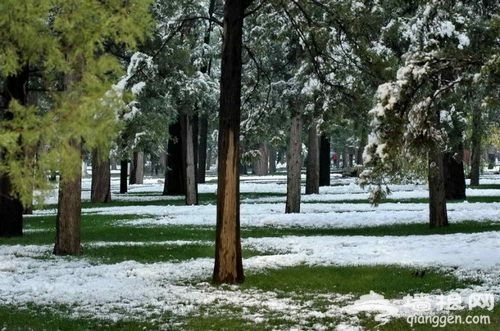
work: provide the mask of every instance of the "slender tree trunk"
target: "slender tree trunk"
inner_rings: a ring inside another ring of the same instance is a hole
[[[316,123],[312,123],[309,128],[308,133],[308,155],[307,162],[306,179],[306,183],[305,194],[319,194],[319,139],[317,131]]]
[[[266,145],[267,144],[262,143],[260,144],[259,145],[259,151],[260,155],[259,159],[254,161],[253,166],[253,171],[255,175],[259,176],[263,176],[268,175],[269,171],[268,164],[269,166],[268,157],[268,149]]]
[[[302,146],[301,137],[302,125],[301,114],[297,112],[292,118],[290,130],[290,139],[287,156],[287,193],[285,213],[300,213],[301,189],[301,167],[302,163],[301,150]]]
[[[271,146],[269,146],[269,153],[268,157],[269,163],[268,168],[269,166],[269,173],[271,174],[275,174],[277,170],[276,168],[277,158],[277,153],[275,148]]]
[[[111,170],[117,170],[117,159],[114,157],[110,159],[110,164]]]
[[[128,166],[128,160],[121,160],[120,163],[120,193],[122,194],[127,193],[128,189],[127,186]]]
[[[478,186],[479,184],[480,171],[481,167],[482,139],[482,116],[480,107],[474,107],[472,114],[472,135],[471,140],[472,148],[470,182],[470,186]]]
[[[446,205],[445,189],[445,185],[443,169],[443,155],[435,146],[429,153],[428,182],[429,180],[429,215],[430,227],[442,227],[448,225],[448,221]]]
[[[177,121],[169,126],[169,133],[170,137],[167,150],[168,155],[167,158],[167,166],[166,177],[164,187],[163,195],[186,195],[186,186],[185,171],[183,159],[183,146],[181,124],[181,117],[180,115]]]
[[[219,126],[218,155],[218,185],[217,208],[216,240],[215,259],[213,278],[214,283],[240,283],[244,281],[240,232],[240,203],[239,180],[239,144],[241,101],[242,41],[242,33],[245,7],[252,1],[226,0],[224,7],[224,36],[221,65]]]
[[[199,119],[199,133],[198,158],[198,183],[206,183],[207,158],[207,147],[208,125],[208,115],[202,115]]]
[[[96,149],[92,153],[92,171],[91,194],[91,202],[104,203],[111,202],[110,181],[111,181],[110,162],[109,156],[105,155],[105,153]]]
[[[329,139],[325,134],[321,134],[320,138],[319,165],[319,186],[330,186],[330,169],[331,165],[330,150],[330,143]]]
[[[135,151],[134,150],[131,164],[130,177],[130,184],[143,184],[144,172],[144,153],[141,151]]]
[[[185,167],[186,177],[185,175],[186,181],[185,185],[186,187],[186,205],[196,205],[198,202],[197,189],[196,176],[195,161],[194,152],[195,148],[193,140],[193,126],[189,115],[182,116],[181,127],[183,138],[186,144],[185,153],[185,157],[184,157],[186,165]]]
[[[363,165],[363,153],[364,149],[367,144],[368,136],[366,132],[366,128],[367,127],[363,126],[361,133],[358,147],[356,155],[356,164],[359,165]]]
[[[80,230],[81,220],[81,190],[82,168],[77,166],[76,173],[71,176],[67,177],[62,173],[60,179],[59,191],[58,212],[56,222],[56,240],[54,250],[54,254],[59,255],[77,255],[81,254]],[[76,154],[80,156],[79,160],[74,164],[81,164],[81,143],[74,138],[70,143],[71,148],[73,148]]]

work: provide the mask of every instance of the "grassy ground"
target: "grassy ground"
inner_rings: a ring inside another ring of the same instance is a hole
[[[293,267],[249,273],[244,284],[236,289],[242,293],[275,293],[278,298],[288,298],[317,311],[319,315],[303,321],[302,327],[313,329],[316,322],[331,329],[343,321],[342,316],[326,314],[333,300],[347,304],[372,290],[389,298],[397,298],[416,293],[440,293],[477,284],[477,279],[458,279],[445,270],[426,269],[422,277],[422,270],[394,266],[321,266],[312,267],[303,265]],[[147,263],[188,260],[194,258],[213,257],[215,228],[205,226],[184,226],[140,227],[127,225],[124,221],[151,217],[147,215],[98,215],[84,214],[82,225],[82,241],[85,255],[74,259],[88,259],[100,264],[111,264],[129,260]],[[153,317],[147,320],[137,319],[114,321],[98,320],[91,316],[74,316],[72,307],[60,306],[15,306],[3,305],[0,297],[0,330],[154,330],[163,329],[167,323],[172,329],[193,330],[254,330],[287,329],[297,324],[278,314],[268,311],[262,322],[255,324],[241,316],[260,313],[249,308],[232,307],[201,307],[196,313],[183,317],[167,315]],[[442,229],[431,229],[425,224],[406,224],[348,229],[318,229],[262,227],[242,227],[242,238],[296,236],[397,236],[466,233],[500,231],[500,224],[496,222],[461,222]],[[37,216],[25,218],[26,234],[20,238],[0,238],[0,245],[53,245],[55,233],[55,216]],[[443,328],[449,330],[500,330],[500,310],[497,306],[493,311],[479,311],[458,313],[464,318],[468,315],[488,315],[492,324],[488,326],[453,325]],[[397,319],[381,326],[371,315],[359,314],[359,324],[367,329],[396,330],[412,330],[406,319]],[[104,205],[85,202],[83,208],[138,205],[183,205],[183,198],[154,201],[119,201]],[[471,202],[500,202],[500,197],[474,197],[467,200]],[[281,195],[253,193],[242,195],[242,200]],[[202,204],[215,203],[215,194],[201,194],[200,199]],[[422,325],[414,324],[413,330],[434,330],[430,323]],[[245,250],[244,257],[274,253]],[[170,245],[168,241],[191,241],[182,245]],[[425,203],[427,199],[410,199],[416,203]],[[366,203],[365,201],[336,201],[335,203],[355,202]],[[107,246],[98,246],[95,242],[108,242]],[[140,242],[140,245],[126,245],[125,242]],[[385,202],[403,202],[389,199]],[[141,193],[137,197],[153,194]],[[50,209],[56,206],[44,206]],[[234,289],[221,287],[229,291]],[[481,188],[498,188],[497,186]]]

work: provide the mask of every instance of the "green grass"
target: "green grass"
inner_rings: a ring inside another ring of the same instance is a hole
[[[462,281],[451,275],[432,269],[426,270],[423,277],[415,276],[416,271],[423,271],[418,269],[395,266],[302,266],[284,268],[251,274],[249,274],[242,288],[256,288],[267,291],[290,292],[300,293],[305,292],[324,292],[359,295],[368,294],[372,290],[389,298],[403,297],[407,294],[422,293],[429,293],[436,290],[447,291],[477,283],[472,280]]]
[[[500,184],[481,184],[477,186],[469,185],[468,187],[472,189],[496,189],[500,190]]]
[[[476,284],[476,280],[459,280],[449,273],[427,268],[424,276],[420,277],[421,270],[396,266],[301,266],[246,273],[246,282],[238,288],[244,293],[267,291],[276,293],[278,297],[293,300],[319,312],[325,312],[331,304],[323,295],[336,293],[343,294],[354,300],[372,290],[389,298],[400,298],[408,294],[450,291]],[[82,232],[83,256],[71,258],[78,259],[84,258],[100,264],[118,263],[129,260],[145,263],[174,262],[198,258],[213,258],[215,231],[213,226],[185,226],[179,225],[157,226],[134,226],[121,223],[129,220],[155,217],[146,215],[108,215],[84,214],[82,218]],[[59,306],[45,307],[32,305],[10,306],[0,305],[0,330],[152,330],[165,329],[166,324],[175,329],[192,330],[258,330],[287,329],[297,325],[297,321],[269,310],[257,308],[202,306],[192,315],[183,317],[166,315],[144,320],[111,322],[89,317],[71,318],[72,307]],[[334,229],[287,227],[245,227],[241,229],[242,238],[257,237],[308,236],[402,236],[483,232],[488,231],[500,231],[500,222],[478,222],[469,221],[453,224],[445,228],[430,229],[428,224],[404,224]],[[0,238],[0,245],[54,244],[55,234],[55,216],[36,216],[25,218],[25,229],[34,230],[19,238]],[[181,196],[157,201],[116,201],[109,204],[99,204],[84,202],[83,208],[151,205],[155,206],[184,205],[184,200]],[[453,325],[445,330],[500,330],[500,308],[496,307],[492,312],[478,311],[473,314],[491,316],[491,326],[465,326]],[[311,329],[316,322],[332,329],[346,316],[309,317],[301,326]],[[396,319],[381,327],[380,330],[411,330],[406,319]],[[371,316],[359,315],[362,326],[369,330],[380,328]],[[267,197],[283,197],[283,194],[267,193],[250,193],[241,195],[241,200]],[[253,324],[243,317],[251,313],[262,313],[266,322]],[[130,242],[145,242],[145,244],[132,246],[124,244],[99,246],[92,246],[91,242]],[[217,196],[213,193],[200,194],[200,204],[215,204]],[[468,202],[500,202],[500,196],[494,197],[468,197]],[[402,200],[386,199],[383,203],[427,203],[427,198]],[[156,243],[175,240],[204,241],[208,243],[193,242],[186,245],[172,245]],[[244,249],[244,258],[258,255],[271,254]],[[366,200],[345,200],[320,203],[366,203]],[[129,196],[160,196],[160,193],[131,193]],[[432,325],[414,325],[415,330],[432,330]],[[499,189],[500,185],[479,185],[480,189]],[[464,318],[472,312],[462,312]],[[231,292],[230,286],[221,288]],[[44,206],[51,209],[57,206]]]
[[[112,330],[156,330],[160,326],[150,321],[118,321],[114,322],[90,318],[73,318],[69,317],[71,310],[67,307],[62,306],[50,308],[40,306],[30,305],[25,307],[11,306],[4,306],[0,305],[0,330],[11,331],[11,330],[22,331],[40,331],[45,330],[49,331],[54,330],[65,331]]]
[[[147,244],[139,246],[121,246],[116,245],[100,247],[84,247],[84,256],[99,263],[110,264],[131,260],[143,263],[172,262],[176,262],[198,258],[214,258],[214,254],[215,250],[214,246],[200,244],[178,245]],[[264,254],[257,251],[244,249],[242,254],[246,257],[250,257]]]
[[[118,226],[121,221],[131,220],[146,217],[139,215],[82,215],[82,242],[105,241],[147,241],[190,240],[202,240],[215,241],[215,227],[203,226],[192,226],[172,225],[157,227],[133,226],[128,225]],[[398,224],[357,228],[306,228],[294,227],[290,228],[268,227],[242,227],[241,232],[242,238],[258,237],[309,236],[322,236],[326,235],[335,236],[387,236],[429,235],[436,234],[473,233],[492,231],[500,231],[500,222],[481,222],[468,221],[452,224],[448,227],[431,229],[427,224]],[[40,232],[27,232],[22,237],[6,238],[0,238],[0,244],[53,244],[55,236],[55,216],[26,217],[25,222],[25,229],[44,230]]]

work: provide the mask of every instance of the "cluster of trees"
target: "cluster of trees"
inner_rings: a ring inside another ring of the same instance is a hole
[[[186,195],[186,204],[197,204],[197,183],[204,183],[207,160],[217,151],[218,179],[217,227],[214,281],[235,283],[244,281],[239,230],[239,175],[242,165],[249,161],[260,175],[274,170],[277,158],[287,159],[287,189],[286,212],[300,212],[301,175],[303,140],[307,147],[306,193],[319,193],[319,185],[330,185],[330,138],[340,135],[358,147],[357,164],[366,163],[360,183],[371,186],[375,204],[386,194],[382,184],[428,176],[430,187],[430,226],[446,226],[446,198],[465,198],[465,182],[462,158],[464,148],[472,149],[472,183],[478,184],[482,138],[498,116],[500,62],[498,37],[500,26],[497,1],[421,1],[413,4],[404,1],[302,0],[255,0],[95,1],[26,1],[22,6],[7,0],[0,15],[0,90],[2,94],[0,109],[0,235],[22,234],[22,210],[33,200],[33,191],[46,188],[48,174],[57,170],[61,173],[56,254],[79,254],[81,151],[92,154],[92,201],[109,202],[109,153],[122,161],[121,192],[127,192],[127,167],[130,157],[132,169],[141,169],[144,152],[154,161],[167,155],[164,194]],[[119,71],[127,66],[126,75]]]

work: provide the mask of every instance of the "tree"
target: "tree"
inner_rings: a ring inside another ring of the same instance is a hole
[[[409,42],[408,50],[404,56],[405,64],[398,71],[395,81],[380,85],[376,97],[377,103],[370,113],[373,118],[369,143],[365,150],[365,160],[371,167],[361,175],[365,184],[374,179],[377,184],[372,192],[372,198],[376,201],[385,195],[380,186],[386,178],[403,180],[417,174],[427,174],[429,183],[429,223],[432,228],[448,225],[446,208],[443,157],[445,151],[449,149],[452,141],[445,127],[447,120],[445,115],[455,107],[455,100],[467,98],[462,89],[470,89],[479,79],[498,69],[498,59],[490,54],[497,53],[498,45],[488,40],[497,28],[492,15],[494,5],[488,2],[473,4],[462,3],[458,6],[450,1],[439,5],[433,2],[425,2],[414,9],[413,16],[409,18],[399,18],[399,25]],[[480,41],[482,48],[469,49],[470,44],[476,44]],[[428,155],[424,160],[419,155]]]
[[[29,193],[35,188],[47,187],[44,176],[50,170],[59,169],[61,176],[57,223],[56,245],[53,251],[57,254],[80,254],[79,226],[80,222],[81,158],[82,142],[90,151],[98,146],[100,139],[110,140],[116,132],[113,128],[117,109],[121,103],[118,97],[110,91],[111,81],[117,78],[121,68],[117,60],[106,51],[105,43],[113,41],[126,46],[134,46],[137,40],[143,36],[145,29],[150,23],[148,12],[149,2],[130,1],[125,4],[96,1],[25,1],[21,5],[10,1],[3,4],[2,14],[7,13],[10,19],[0,19],[2,35],[0,40],[2,76],[7,77],[18,74],[26,66],[36,74],[37,78],[45,88],[46,102],[35,106],[24,106],[16,100],[8,105],[13,118],[4,134],[11,137],[8,141],[0,138],[1,142],[21,142],[20,147],[10,143],[2,146],[6,152],[2,161],[2,174],[9,172],[12,190],[24,200],[33,198]],[[16,148],[31,148],[34,146],[49,146],[46,152],[38,154],[36,166],[15,154]]]
[[[302,116],[300,111],[296,111],[292,116],[290,128],[290,140],[287,155],[287,196],[286,200],[285,213],[300,213],[301,183],[301,172],[302,160],[301,153],[302,145],[301,141],[302,121]]]
[[[319,161],[319,137],[317,131],[317,126],[315,122],[310,124],[308,131],[308,153],[307,160],[306,183],[306,194],[319,194],[319,170],[320,166]]]
[[[224,7],[224,36],[222,54],[220,92],[219,131],[218,149],[219,153],[218,162],[218,187],[215,261],[213,279],[214,283],[240,283],[244,281],[240,235],[239,190],[239,143],[241,100],[242,45],[243,25],[245,10],[253,1],[226,0]]]

